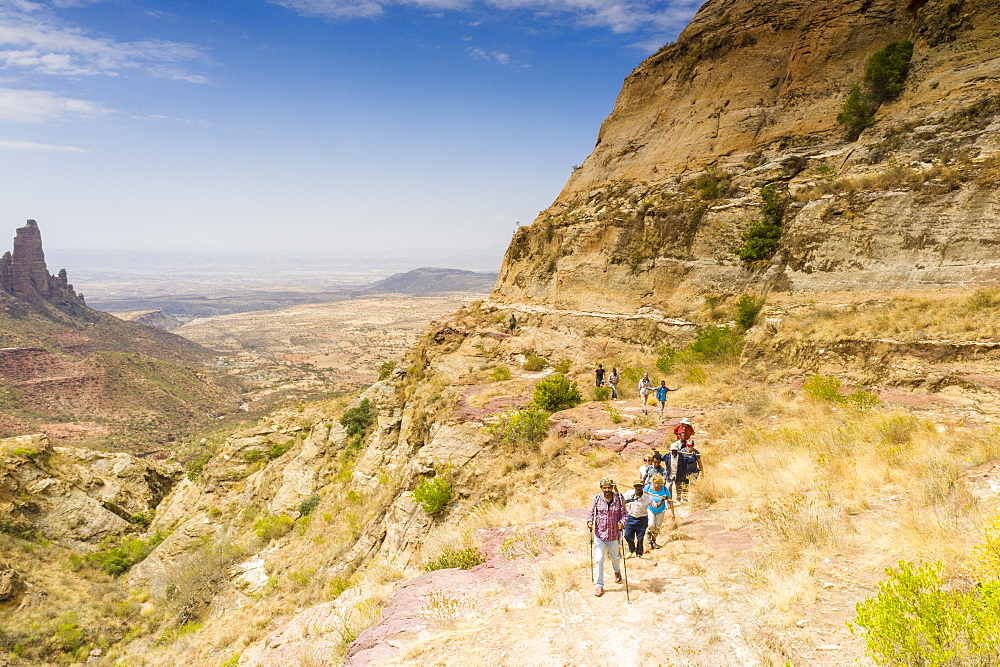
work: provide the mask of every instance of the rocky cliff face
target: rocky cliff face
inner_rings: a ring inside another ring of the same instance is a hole
[[[573,174],[553,205],[517,234],[508,250],[494,297],[507,302],[544,303],[552,307],[631,312],[644,306],[666,310],[700,293],[730,293],[746,288],[792,290],[889,289],[990,282],[1000,279],[995,247],[1000,237],[1000,193],[995,184],[1000,168],[1000,16],[989,0],[862,0],[835,3],[807,0],[765,5],[745,0],[709,0],[677,41],[644,62],[627,78],[611,115],[602,125],[593,154]],[[859,82],[868,57],[887,43],[907,38],[915,44],[913,63],[901,98],[878,109],[875,124],[850,142],[835,120],[852,84]],[[786,204],[779,250],[770,260],[748,268],[735,254],[743,233],[762,215],[761,187],[772,184]]]

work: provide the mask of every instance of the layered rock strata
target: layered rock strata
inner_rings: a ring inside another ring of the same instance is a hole
[[[627,78],[611,115],[602,124],[594,151],[574,173],[554,203],[531,226],[520,229],[509,247],[493,298],[504,303],[544,304],[553,308],[631,313],[642,307],[663,310],[699,294],[778,289],[789,290],[902,289],[1000,281],[1000,189],[1000,15],[988,0],[869,0],[837,3],[803,0],[767,5],[744,0],[709,0],[675,43],[646,60]],[[860,80],[868,58],[887,43],[907,38],[915,42],[914,60],[901,98],[878,109],[875,124],[850,142],[835,119],[852,85]],[[735,254],[744,233],[761,215],[763,186],[772,184],[785,204],[779,250],[769,259],[747,267]]]

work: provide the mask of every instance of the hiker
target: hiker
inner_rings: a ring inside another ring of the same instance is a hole
[[[624,497],[628,513],[624,534],[629,550],[628,556],[642,556],[644,552],[644,540],[648,524],[648,510],[652,496],[644,493],[645,483],[640,479],[633,483],[633,489],[627,492]]]
[[[618,398],[617,386],[620,380],[620,377],[617,368],[613,367],[612,371],[608,377],[608,383],[611,389],[611,400],[617,400]]]
[[[648,373],[644,373],[638,384],[638,391],[643,410],[643,414],[647,413],[646,407],[647,397],[653,390],[653,385],[652,381],[649,377]]]
[[[588,517],[587,526],[594,534],[594,563],[596,583],[595,595],[599,597],[603,595],[604,579],[604,564],[606,553],[610,552],[615,583],[621,583],[619,542],[624,529],[627,513],[623,496],[615,490],[615,484],[612,478],[603,478],[600,482],[601,493],[594,496]]]
[[[646,455],[643,460],[643,464],[639,468],[639,478],[643,480],[644,485],[648,485],[653,477],[658,474],[665,476],[666,472],[665,468],[661,465],[662,456],[656,457],[656,455]]]
[[[685,442],[693,437],[694,430],[689,418],[685,417],[684,416],[674,428],[673,431],[676,440]]]
[[[682,488],[686,488],[687,484],[688,467],[687,462],[688,457],[680,452],[680,443],[675,441],[670,447],[670,452],[664,462],[664,466],[667,470],[668,474],[666,478],[668,488],[672,488],[672,495],[678,503],[686,502],[681,494]]]
[[[672,517],[674,529],[678,525],[669,489],[665,484],[664,475],[658,474],[652,477],[651,482],[643,489],[651,499],[648,510],[648,522],[647,533],[650,549],[658,549],[657,537],[661,530],[662,523],[668,506]]]
[[[681,447],[681,453],[687,455],[689,461],[687,461],[689,470],[688,479],[692,479],[696,480],[703,469],[700,452],[695,448],[693,439],[687,439],[685,445]]]
[[[511,313],[509,320],[509,332],[513,335],[517,322],[517,320],[514,314],[515,313]]]
[[[660,386],[656,388],[656,393],[659,404],[659,415],[661,423],[664,421],[664,413],[666,402],[668,392],[679,390],[679,386],[673,389],[667,387],[665,381],[661,381]]]
[[[595,371],[595,386],[599,388],[603,386],[604,382],[605,371],[602,364],[598,364],[597,368]]]

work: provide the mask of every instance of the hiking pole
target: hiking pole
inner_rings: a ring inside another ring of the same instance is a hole
[[[594,531],[588,527],[588,532],[590,540],[590,571],[593,584],[594,582],[594,556],[593,552],[594,538]]]
[[[620,535],[619,539],[620,553],[623,554],[621,559],[623,575],[625,583],[626,591],[627,603],[631,604],[630,603],[629,588],[628,583],[627,572],[626,559],[622,551],[622,538]]]

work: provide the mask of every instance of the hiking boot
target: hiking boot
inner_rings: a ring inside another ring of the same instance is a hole
[[[616,572],[614,573],[615,583],[622,583],[622,576],[620,572]]]
[[[600,597],[603,595],[604,591],[602,586],[596,586],[595,591],[595,593],[594,593],[596,597]]]

